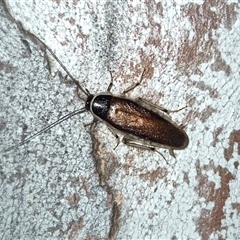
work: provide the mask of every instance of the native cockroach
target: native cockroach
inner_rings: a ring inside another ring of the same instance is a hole
[[[178,150],[186,148],[188,145],[189,140],[187,135],[182,126],[179,126],[171,120],[171,119],[167,113],[175,111],[169,111],[163,108],[157,107],[141,99],[133,100],[129,98],[122,96],[121,97],[112,95],[110,91],[113,83],[113,79],[111,74],[111,81],[106,92],[94,95],[89,93],[87,89],[85,90],[81,87],[78,81],[74,78],[49,47],[39,39],[37,38],[42,45],[48,50],[63,69],[76,85],[80,91],[86,95],[85,99],[85,107],[75,111],[61,118],[35,134],[27,138],[18,144],[7,149],[4,151],[8,151],[24,144],[29,141],[34,137],[44,132],[65,120],[77,114],[80,114],[86,111],[90,111],[94,118],[106,124],[117,137],[119,144],[118,132],[123,136],[122,142],[127,145],[156,151],[160,153],[154,148],[158,147],[170,149],[170,154],[174,156],[173,150]],[[124,94],[132,90],[141,83],[144,73],[143,71],[139,82],[122,93]]]

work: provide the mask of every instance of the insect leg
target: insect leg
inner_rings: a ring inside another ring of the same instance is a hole
[[[156,105],[152,103],[149,103],[148,101],[141,98],[138,98],[138,101],[144,103],[146,105],[148,105],[154,108],[158,108],[157,109],[164,112],[168,114],[181,111],[182,110],[186,108],[188,106],[185,106],[179,109],[175,110],[167,110],[167,109],[160,106]]]
[[[169,115],[170,112],[171,113],[178,112],[188,107],[186,106],[183,107],[179,109],[173,110],[167,110]]]
[[[137,102],[144,103],[146,105],[148,105],[152,107],[153,108],[157,108],[157,109],[166,113],[169,114],[169,110],[166,109],[162,107],[149,102],[148,101],[141,98],[136,99],[139,101]]]
[[[117,141],[117,143],[113,150],[115,150],[118,146],[120,142],[120,138],[119,137],[114,131],[114,130],[109,127],[108,128],[110,131],[115,137]]]
[[[181,124],[180,123],[179,128],[183,129],[188,125]]]
[[[127,94],[126,93],[131,91],[135,88],[140,85],[143,79],[143,76],[146,69],[144,68],[140,77],[139,81],[134,84],[125,90],[124,89],[123,94]]]
[[[172,157],[176,158],[175,154],[173,150],[174,149],[169,149],[169,152]]]
[[[111,71],[109,69],[111,81],[110,82],[107,89],[107,92],[111,92],[111,89],[113,85],[113,76]]]
[[[115,137],[117,141],[117,143],[115,147],[112,149],[115,150],[117,148],[120,142],[120,140],[119,136],[115,133],[114,129],[113,129],[109,126],[107,126],[110,131]],[[94,118],[92,123],[88,123],[88,124],[84,126],[86,126],[90,125],[90,131],[92,132],[95,128],[98,123],[99,122],[95,119]]]
[[[163,154],[158,151],[153,147],[149,145],[143,145],[143,144],[139,142],[134,139],[130,139],[130,138],[123,137],[122,141],[125,145],[134,147],[144,149],[150,150],[156,152],[161,155],[167,164],[169,164],[165,157],[164,158]],[[174,151],[170,152],[171,153],[175,154],[172,152]]]

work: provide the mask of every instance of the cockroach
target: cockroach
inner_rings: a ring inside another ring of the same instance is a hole
[[[43,46],[54,58],[66,73],[77,86],[79,93],[83,93],[86,97],[83,98],[85,105],[84,107],[69,114],[59,119],[33,135],[16,145],[4,150],[4,152],[9,151],[22,145],[28,142],[33,138],[37,136],[69,118],[75,115],[80,114],[86,111],[90,111],[94,118],[99,121],[106,124],[113,134],[114,133],[118,140],[117,147],[119,143],[118,133],[122,134],[122,142],[126,145],[155,151],[162,155],[166,161],[165,157],[155,149],[158,148],[165,148],[169,149],[171,155],[175,157],[173,151],[183,149],[188,146],[189,138],[181,125],[179,126],[171,120],[169,113],[174,111],[169,111],[166,109],[155,106],[140,98],[134,100],[124,96],[128,92],[132,90],[140,84],[143,78],[145,70],[144,69],[138,82],[124,91],[122,96],[114,96],[111,92],[111,88],[113,84],[113,79],[110,71],[111,81],[106,92],[95,94],[91,94],[87,89],[83,89],[79,83],[71,74],[50,48],[42,41],[36,37]]]

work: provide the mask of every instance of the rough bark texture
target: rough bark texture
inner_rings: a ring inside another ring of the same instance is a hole
[[[74,117],[18,148],[8,152],[0,152],[0,207],[1,211],[0,226],[0,239],[97,239],[101,238],[124,239],[238,239],[240,234],[240,190],[239,186],[240,132],[240,14],[240,4],[235,1],[148,1],[46,1],[6,0],[0,2],[0,92],[0,131],[1,151],[13,145],[62,116],[85,104],[77,95],[76,87],[70,80],[65,78],[65,73],[33,36],[38,37],[48,45],[83,87],[94,93],[106,91],[110,80],[110,70],[114,78],[113,93],[118,95],[138,80],[144,67],[146,71],[142,84],[128,94],[133,98],[141,97],[152,103],[170,109],[177,109],[187,106],[184,110],[170,114],[177,123],[185,125],[190,141],[188,149],[175,152],[176,160],[165,149],[158,149],[168,159],[168,166],[158,153],[126,146],[121,143],[114,149],[117,143],[113,134],[102,124],[87,125],[92,121],[90,112]]]

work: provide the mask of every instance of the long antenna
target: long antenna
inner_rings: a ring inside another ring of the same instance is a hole
[[[70,118],[75,115],[80,114],[86,111],[86,109],[84,106],[83,108],[76,110],[64,116],[46,127],[32,135],[28,137],[23,141],[15,145],[1,151],[0,152],[7,152],[14,149],[18,148],[18,147],[23,145],[28,142],[35,137],[38,136],[44,132],[45,132],[64,121]],[[49,47],[40,39],[36,36],[34,34],[34,38],[38,40],[44,47],[46,49],[47,49],[54,58],[66,73],[72,80],[83,93],[87,96],[91,95],[90,94],[87,90],[85,90],[81,87],[79,83],[71,74],[59,59],[55,54],[50,47]]]
[[[85,107],[82,108],[77,110],[76,110],[66,115],[54,122],[49,125],[41,130],[32,135],[28,137],[23,141],[17,144],[2,151],[0,152],[7,152],[16,148],[23,145],[28,142],[35,137],[38,136],[44,132],[45,132],[57,125],[66,120],[70,118],[75,115],[80,114],[86,111]]]
[[[89,92],[85,91],[80,85],[79,83],[71,74],[63,64],[52,50],[51,48],[46,45],[43,41],[36,36],[33,36],[51,53],[51,54],[58,63],[67,74],[77,86],[86,96],[89,96],[90,95]]]

